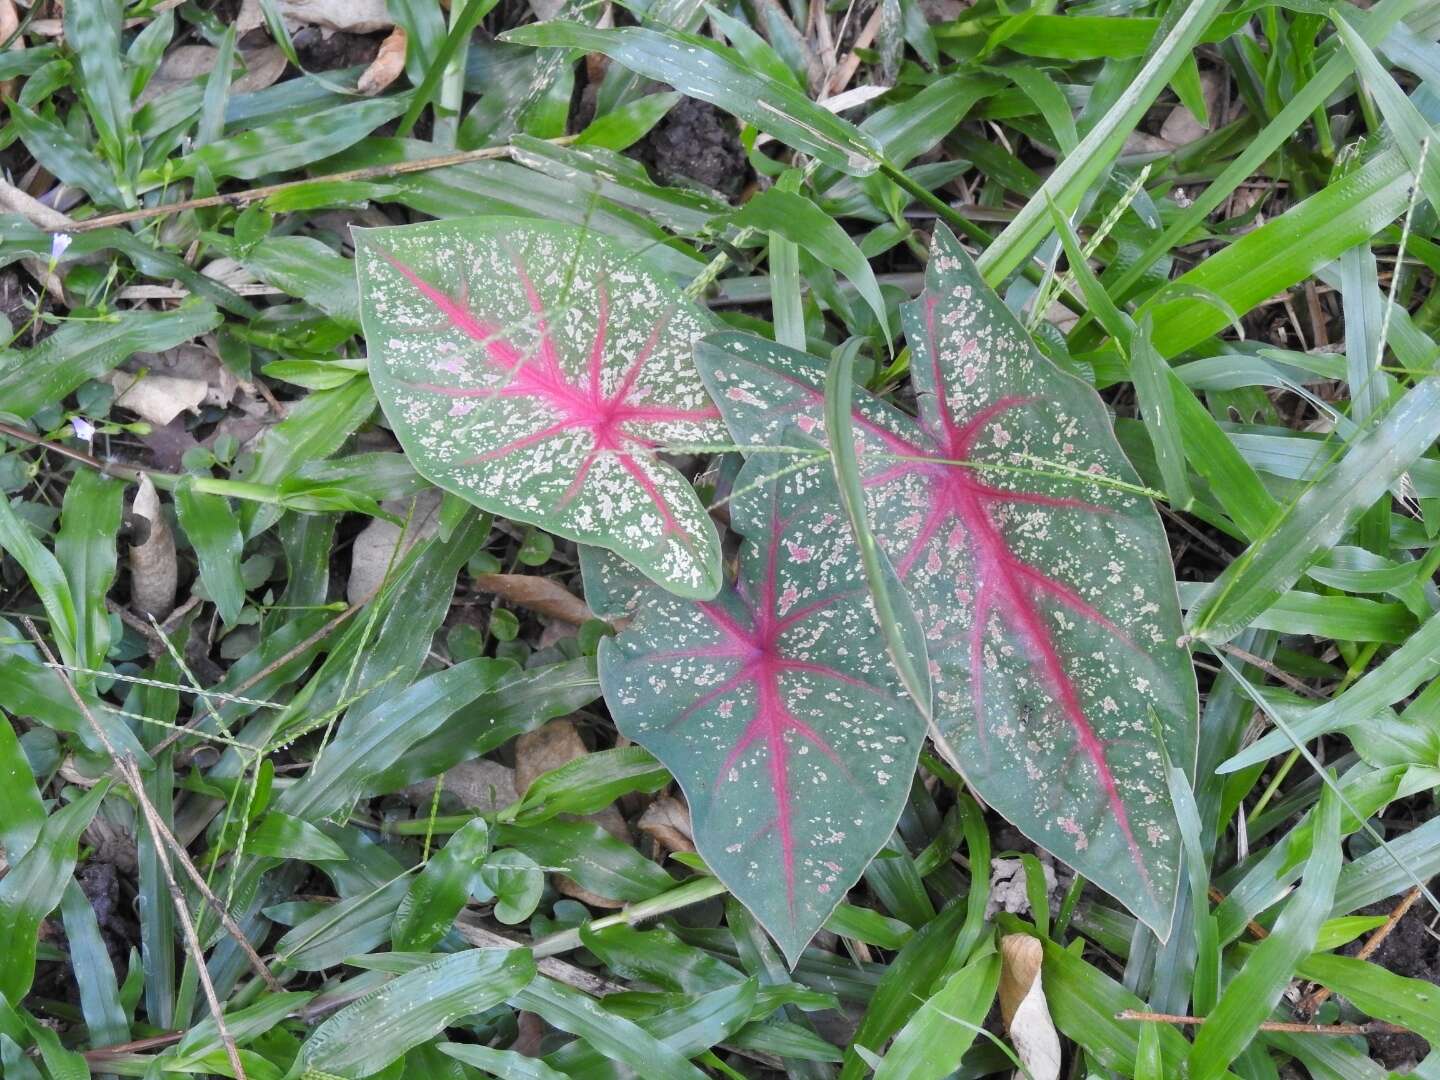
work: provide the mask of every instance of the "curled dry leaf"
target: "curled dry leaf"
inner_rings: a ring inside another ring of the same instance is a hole
[[[382,503],[382,508],[403,520],[409,515],[409,526],[404,529],[384,519],[372,519],[357,536],[352,546],[350,575],[347,584],[347,600],[353,604],[361,602],[376,592],[393,562],[397,563],[415,544],[434,535],[438,528],[438,513],[443,494],[436,489],[426,489],[412,500],[390,500]],[[396,549],[401,543],[403,534],[403,549],[397,553]]]
[[[485,812],[497,811],[515,802],[518,797],[514,771],[500,763],[485,758],[459,763],[443,774],[442,797],[452,796],[465,807]],[[405,795],[423,814],[428,813],[436,787],[436,779],[430,778],[405,788]]]
[[[361,75],[357,83],[359,93],[366,95],[378,94],[392,84],[404,69],[407,43],[407,37],[404,29],[396,26],[383,42],[375,58]]]
[[[641,832],[649,836],[666,851],[695,852],[688,807],[678,798],[666,796],[657,799],[649,805],[638,820],[637,825]]]
[[[10,39],[19,28],[19,19],[13,0],[0,0],[0,43]],[[13,97],[15,89],[15,79],[0,81],[0,97],[8,99]],[[24,35],[17,35],[9,48],[16,50],[25,49]]]
[[[516,574],[480,574],[473,577],[474,587],[500,597],[509,602],[529,609],[547,617],[577,626],[583,624],[592,617],[587,605],[562,585],[551,579],[534,575]]]
[[[1178,104],[1173,107],[1163,123],[1159,133],[1161,138],[1176,147],[1186,146],[1196,141],[1214,129],[1222,103],[1223,82],[1215,72],[1205,70],[1200,77],[1202,95],[1208,115],[1204,120],[1195,117],[1186,105]]]
[[[588,754],[588,750],[574,724],[569,720],[557,719],[536,730],[523,734],[516,740],[514,780],[517,791],[522,795],[539,776]],[[593,907],[620,908],[623,903],[590,892],[568,877],[556,873],[554,881],[559,892]],[[593,822],[621,841],[628,844],[633,842],[629,829],[619,811],[612,805],[583,819]]]
[[[213,71],[219,55],[217,47],[204,45],[187,45],[171,49],[135,103],[140,106],[207,76]],[[282,75],[288,63],[283,51],[274,44],[256,48],[238,50],[243,72],[229,85],[231,95],[258,91],[273,85]]]
[[[178,577],[176,551],[173,535],[162,512],[158,494],[148,475],[142,476],[132,507],[135,529],[128,559],[131,576],[131,606],[137,611],[163,620],[173,609]]]
[[[359,34],[366,34],[388,29],[395,24],[384,0],[278,0],[277,8],[289,26],[312,25],[331,31],[342,31]],[[264,17],[260,0],[244,0],[237,21],[237,32],[243,34],[264,24]]]
[[[1002,967],[998,993],[1004,1025],[1018,1057],[1034,1080],[1057,1080],[1062,1065],[1059,1038],[1050,1015],[1042,984],[1043,944],[1036,938],[1021,933],[1002,937],[1000,944]]]
[[[168,424],[183,412],[198,413],[200,405],[205,402],[210,388],[206,381],[164,375],[138,374],[115,370],[102,375],[100,380],[110,384],[116,391],[115,405],[134,413],[150,423],[161,426]]]

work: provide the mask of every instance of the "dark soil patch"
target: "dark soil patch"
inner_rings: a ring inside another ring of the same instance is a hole
[[[1396,974],[1440,985],[1440,943],[1426,927],[1427,906],[1417,903],[1398,923],[1371,957],[1370,961]],[[1429,1051],[1429,1044],[1417,1034],[1368,1035],[1371,1055],[1387,1069],[1397,1069],[1424,1059]],[[1396,907],[1397,899],[1391,898],[1361,909],[1357,914],[1387,915]],[[1341,951],[1353,956],[1363,944],[1364,938]]]
[[[637,156],[650,165],[657,178],[664,184],[683,184],[687,181],[699,183],[731,197],[738,195],[749,179],[751,172],[733,120],[714,106],[691,98],[683,98],[637,147]]]
[[[28,321],[33,301],[33,294],[27,295],[26,285],[19,272],[12,270],[0,271],[0,312],[10,323],[12,330],[21,327]]]
[[[303,67],[309,71],[322,72],[369,64],[373,62],[384,35],[363,35],[340,32],[335,32],[326,37],[318,27],[307,27],[294,34],[294,44]]]

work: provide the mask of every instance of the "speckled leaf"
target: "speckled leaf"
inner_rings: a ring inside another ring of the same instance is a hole
[[[433,482],[483,508],[619,554],[655,581],[680,595],[709,599],[720,587],[720,552],[715,528],[684,476],[656,457],[656,448],[722,439],[725,432],[693,366],[693,344],[711,328],[707,318],[672,283],[601,237],[567,225],[499,218],[475,218],[355,232],[362,318],[369,348],[371,380],[389,421],[416,469]]]
[[[619,730],[654,753],[678,779],[689,802],[698,850],[715,873],[773,935],[792,964],[895,828],[915,764],[925,725],[891,667],[854,545],[838,503],[833,476],[825,462],[755,486],[732,501],[732,524],[744,537],[737,580],[711,602],[691,603],[650,588],[623,634],[601,642],[599,679]],[[795,459],[756,453],[736,482],[739,491],[773,474]]]
[[[858,391],[853,418],[870,518],[909,595],[927,639],[941,749],[984,798],[1025,833],[1115,896],[1162,936],[1169,932],[1175,900],[1180,838],[1166,780],[1160,733],[1172,762],[1192,771],[1196,752],[1196,690],[1188,653],[1176,643],[1183,632],[1168,548],[1158,517],[1146,498],[1084,477],[1137,483],[1114,438],[1109,417],[1094,390],[1045,361],[950,233],[938,230],[922,296],[904,311],[919,418]],[[738,443],[769,445],[790,422],[817,433],[822,427],[824,364],[812,357],[748,336],[722,333],[701,344],[696,360]],[[960,460],[997,466],[989,469],[950,464]]]

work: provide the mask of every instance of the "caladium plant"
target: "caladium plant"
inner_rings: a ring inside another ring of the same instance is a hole
[[[655,455],[660,446],[716,442],[725,432],[693,366],[693,345],[713,326],[673,283],[602,237],[569,225],[505,218],[475,218],[355,231],[362,320],[368,344],[370,377],[387,418],[416,469],[429,480],[487,510],[616,552],[666,588],[688,597],[713,598],[721,584],[719,541],[714,527],[685,477]]]
[[[771,933],[792,965],[894,829],[907,795],[926,725],[893,670],[829,465],[823,461],[797,471],[783,468],[794,459],[754,453],[737,478],[731,525],[744,537],[735,581],[709,602],[690,602],[637,582],[614,557],[584,558],[586,595],[597,612],[631,614],[629,628],[600,646],[600,682],[619,731],[649,749],[672,771],[687,796],[697,848],[713,871]],[[913,648],[923,650],[913,618],[908,629]]]
[[[1043,357],[952,235],[937,228],[922,295],[903,310],[918,417],[858,390],[851,414],[869,516],[921,623],[933,682],[937,745],[980,795],[1026,834],[1115,896],[1163,937],[1169,932],[1176,897],[1181,840],[1166,778],[1167,761],[1190,771],[1196,755],[1196,694],[1164,530],[1115,440],[1105,407],[1091,387],[1062,372]],[[738,444],[774,445],[788,425],[822,432],[825,365],[815,358],[750,335],[720,333],[700,345],[696,361]]]

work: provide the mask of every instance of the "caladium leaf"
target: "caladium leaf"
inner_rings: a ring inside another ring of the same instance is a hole
[[[688,798],[697,848],[711,868],[775,938],[792,965],[896,827],[924,735],[924,721],[894,674],[827,462],[775,478],[795,458],[755,453],[742,471],[732,505],[732,526],[743,535],[737,580],[711,602],[688,602],[653,587],[633,605],[630,627],[600,644],[599,671],[604,696],[620,731],[652,752],[674,774]],[[600,606],[613,611],[632,597],[623,572],[609,573],[604,558],[586,560],[587,585],[609,597]],[[908,637],[923,651],[912,614]]]
[[[858,390],[852,415],[869,515],[926,633],[940,748],[980,795],[1025,833],[1119,899],[1163,937],[1169,932],[1175,900],[1181,841],[1166,779],[1166,759],[1192,772],[1196,753],[1196,693],[1164,531],[1113,436],[1110,418],[1095,392],[1042,357],[954,238],[938,228],[923,294],[904,310],[918,418]],[[772,444],[786,423],[821,431],[825,367],[819,360],[751,336],[721,333],[701,344],[696,360],[738,443]]]
[[[362,317],[370,355],[370,377],[386,415],[417,471],[434,483],[490,511],[613,551],[680,596],[710,598],[720,587],[720,550],[715,528],[685,477],[655,456],[658,447],[717,441],[725,432],[693,366],[693,345],[712,325],[674,284],[603,238],[572,226],[505,218],[477,218],[355,231]]]

